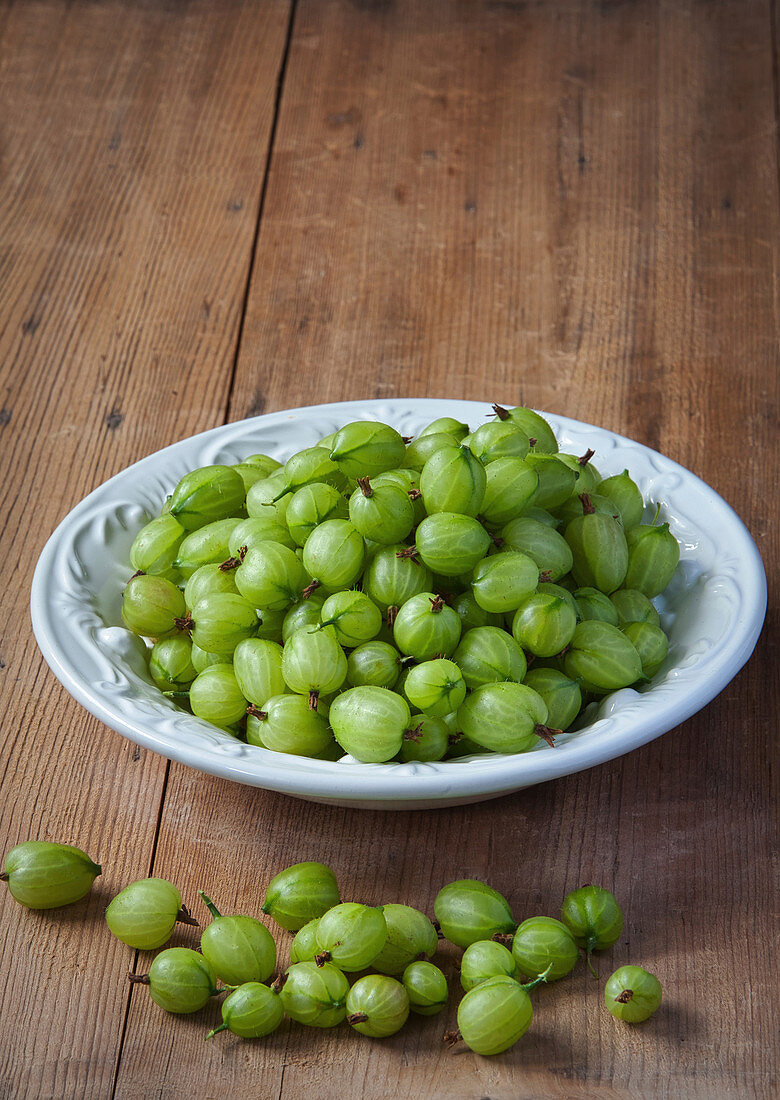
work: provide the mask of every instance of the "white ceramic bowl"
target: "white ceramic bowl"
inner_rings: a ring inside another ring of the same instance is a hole
[[[71,511],[47,542],[36,567],[31,594],[32,627],[45,659],[67,690],[106,725],[143,746],[208,773],[324,803],[376,809],[420,809],[468,803],[495,797],[613,759],[673,728],[712,700],[736,674],[754,649],[766,608],[766,582],[758,551],[740,519],[714,491],[687,470],[654,451],[611,432],[555,415],[547,415],[563,450],[579,454],[592,446],[597,467],[604,477],[628,468],[647,501],[657,502],[681,545],[681,563],[666,593],[655,601],[670,639],[669,657],[648,688],[619,690],[593,708],[591,724],[522,755],[488,755],[434,763],[361,764],[349,758],[333,763],[280,754],[242,743],[177,708],[154,687],[146,669],[143,643],[120,624],[121,592],[129,575],[128,550],[140,526],[158,512],[167,494],[186,472],[200,465],[235,462],[258,451],[283,459],[352,420],[379,420],[393,425],[405,435],[414,435],[433,418],[450,415],[477,427],[490,413],[490,406],[462,400],[400,400],[348,402],[277,412],[220,427],[182,441],[145,458],[104,483]]]

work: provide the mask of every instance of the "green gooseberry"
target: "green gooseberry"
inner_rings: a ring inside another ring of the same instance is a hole
[[[285,611],[282,626],[282,639],[285,643],[294,632],[304,627],[314,628],[320,625],[321,619],[321,608],[328,594],[322,589],[318,589],[295,603]]]
[[[591,460],[595,452],[589,448],[582,456],[578,456],[560,451],[557,456],[559,460],[572,469],[577,475],[576,489],[578,493],[591,493],[602,480],[598,471],[592,464]]]
[[[534,505],[546,510],[558,507],[568,499],[574,490],[579,474],[559,458],[557,454],[539,453],[535,447],[531,450],[524,461],[537,472],[539,482],[534,500]]]
[[[655,675],[665,660],[669,649],[669,641],[663,630],[649,622],[631,622],[619,627],[635,647],[640,657],[643,674],[649,678]]]
[[[148,574],[168,576],[173,568],[179,546],[186,531],[172,515],[166,514],[154,518],[141,529],[131,545],[129,559],[133,569]]]
[[[232,663],[231,657],[208,653],[193,644],[191,650],[191,660],[197,674],[214,665],[221,664],[230,666]]]
[[[561,652],[570,642],[574,634],[577,623],[577,617],[566,600],[554,594],[544,593],[536,593],[523,600],[514,616],[512,624],[512,633],[519,646],[538,657],[550,657]]]
[[[418,473],[422,471],[427,461],[440,449],[459,445],[464,441],[450,432],[438,432],[421,435],[407,447],[404,459],[404,466]]]
[[[417,526],[426,515],[425,507],[419,487],[420,472],[406,467],[387,471],[373,479],[373,486],[388,483],[393,483],[403,488],[412,504],[413,518],[413,526]]]
[[[260,639],[272,641],[280,645],[283,641],[282,628],[286,614],[286,609],[270,609],[261,607],[257,609],[260,620],[255,636]]]
[[[351,988],[346,1000],[347,1022],[357,1031],[372,1038],[382,1038],[396,1033],[406,1023],[410,1010],[410,1001],[406,990],[401,982],[384,974],[366,975],[357,980]]]
[[[414,526],[414,507],[407,490],[394,480],[380,480],[372,484],[368,477],[357,478],[358,486],[349,499],[348,511],[350,523],[365,538],[384,545],[392,545],[406,538]]]
[[[492,751],[508,753],[521,753],[536,747],[539,737],[552,744],[554,734],[561,731],[547,727],[548,711],[543,699],[532,689],[523,684],[507,681],[485,684],[475,689],[466,699],[457,712],[460,729],[466,737]]]
[[[655,976],[638,966],[625,965],[618,968],[607,980],[604,994],[606,1007],[613,1016],[628,1023],[639,1023],[649,1018],[660,1006],[662,999],[662,985]]]
[[[186,611],[183,594],[173,582],[161,576],[142,574],[131,578],[124,589],[121,612],[124,623],[132,632],[140,636],[158,638],[177,629],[184,629],[179,625],[184,622]]]
[[[275,642],[265,639],[249,638],[238,643],[233,654],[233,670],[236,681],[241,692],[252,705],[261,706],[270,698],[284,693],[286,688],[282,672],[282,646]]]
[[[536,521],[555,530],[560,528],[560,521],[550,511],[532,505],[523,512],[525,517]]]
[[[622,519],[615,505],[609,498],[600,496],[597,492],[591,492],[585,493],[578,484],[576,492],[555,511],[556,517],[564,528],[574,519],[585,514],[585,506],[582,499],[586,499],[595,512],[609,515],[622,524]]]
[[[443,599],[432,592],[424,592],[408,599],[398,611],[393,624],[393,636],[398,649],[406,656],[414,657],[417,661],[426,661],[439,656],[449,656],[454,652],[461,635],[461,621],[456,612],[446,606]]]
[[[391,644],[378,640],[372,640],[354,648],[347,657],[347,668],[346,683],[351,686],[373,686],[393,688],[398,679],[401,669],[399,651]]]
[[[509,420],[529,437],[530,446],[539,454],[545,453],[554,454],[558,452],[558,444],[551,426],[543,417],[533,410],[522,406],[507,409],[495,404],[492,407],[499,420],[504,421]]]
[[[521,682],[526,675],[527,663],[522,649],[511,635],[498,626],[478,626],[465,632],[453,656],[453,660],[459,667],[468,689],[473,690],[485,684],[507,680]]]
[[[335,487],[324,482],[314,482],[300,488],[292,496],[287,506],[285,517],[290,536],[298,546],[304,546],[311,532],[321,523],[330,519],[347,519],[349,514],[347,499]]]
[[[423,563],[433,571],[447,577],[456,577],[472,570],[486,554],[491,544],[491,539],[484,527],[474,518],[463,514],[448,512],[439,512],[429,516],[420,523],[415,534],[415,546]]]
[[[205,668],[192,682],[189,689],[189,703],[193,714],[221,728],[235,725],[241,720],[246,712],[248,701],[242,693],[235,676],[232,665],[219,663]]]
[[[419,1015],[427,1016],[437,1014],[445,1008],[448,1000],[448,988],[446,979],[440,968],[425,960],[411,962],[405,969],[401,980],[409,998],[411,1011]]]
[[[540,520],[529,515],[523,515],[506,523],[501,533],[503,553],[509,550],[520,552],[532,559],[543,574],[542,580],[555,581],[566,575],[572,568],[573,558],[571,550],[566,541],[555,528]]]
[[[370,966],[381,951],[387,940],[387,924],[381,907],[372,907],[352,902],[345,902],[333,907],[320,917],[316,931],[316,939],[319,950],[315,962],[319,966],[328,961],[344,972],[356,972]]]
[[[235,574],[235,583],[241,595],[255,607],[273,610],[285,610],[300,598],[308,582],[306,570],[294,551],[280,543],[268,541],[257,544],[247,551]]]
[[[598,693],[610,692],[633,684],[643,675],[640,657],[632,643],[619,628],[598,620],[587,620],[578,624],[564,658],[565,673],[571,678],[579,681],[589,690]]]
[[[421,956],[432,956],[436,952],[438,945],[438,936],[434,926],[427,916],[418,910],[406,905],[391,903],[381,907],[387,927],[387,938],[385,944],[371,963],[372,968],[384,974],[399,974],[413,961]]]
[[[368,564],[363,577],[363,592],[385,613],[389,607],[401,607],[409,598],[431,589],[431,572],[418,558],[417,552],[400,544],[379,548]]]
[[[560,921],[544,916],[528,918],[519,925],[512,942],[512,954],[520,972],[531,980],[545,975],[545,981],[555,981],[569,974],[573,969],[579,957],[577,945],[570,929]]]
[[[228,538],[228,549],[231,559],[236,558],[242,560],[248,550],[264,542],[277,542],[294,550],[297,544],[286,525],[271,517],[263,516],[259,517],[250,517],[240,520],[234,527]]]
[[[399,694],[386,688],[367,685],[346,689],[333,700],[329,715],[329,721],[337,742],[355,759],[368,763],[379,763],[391,760],[401,749],[405,733],[412,727],[411,714],[406,700]]]
[[[565,538],[572,551],[573,558],[572,575],[580,587],[592,587],[608,595],[622,585],[626,577],[629,559],[628,546],[622,524],[611,516],[593,511],[587,503],[583,515],[572,520],[566,527]]]
[[[595,620],[609,623],[614,626],[618,626],[618,615],[617,610],[611,598],[596,588],[584,586],[575,590],[573,594],[577,608],[579,620]]]
[[[322,447],[304,448],[290,457],[284,467],[285,489],[292,493],[307,485],[326,482],[339,490],[347,488],[347,481],[342,470],[334,463],[329,455]]]
[[[347,520],[333,519],[322,522],[311,532],[303,549],[303,565],[307,573],[328,589],[335,590],[349,587],[357,581],[363,569],[365,557],[365,547],[362,535]]]
[[[589,968],[595,974],[590,958],[593,951],[606,949],[616,942],[623,930],[623,915],[615,897],[611,892],[599,886],[589,884],[569,893],[564,900],[561,913],[563,922],[570,930],[578,946],[585,950]]]
[[[326,717],[321,713],[324,705],[319,705],[317,709],[312,709],[306,696],[298,694],[279,694],[266,700],[261,709],[251,708],[250,715],[258,724],[247,722],[247,741],[273,751],[299,756],[318,757],[333,744],[333,736]]]
[[[451,417],[441,417],[432,421],[419,432],[418,438],[441,433],[449,434],[460,440],[469,433],[469,426]]]
[[[439,717],[457,710],[466,697],[466,685],[460,669],[457,664],[450,660],[440,658],[423,662],[411,668],[404,684],[404,692],[411,705],[433,717]]]
[[[318,694],[329,695],[338,690],[344,682],[347,670],[347,659],[332,627],[321,630],[313,630],[304,627],[297,630],[288,638],[283,650],[281,669],[286,686],[294,693],[308,695],[312,709],[316,709]]]
[[[529,1027],[533,1016],[532,1004],[527,992],[518,982],[506,975],[498,975],[488,979],[466,992],[460,1003],[457,1014],[458,1032],[453,1035],[446,1035],[445,1040],[452,1042],[460,1038],[476,1053],[487,1056],[498,1054],[512,1047]]]
[[[510,420],[496,420],[483,424],[472,433],[469,440],[469,448],[478,459],[486,466],[501,458],[512,457],[525,458],[530,448],[530,443],[527,434]]]
[[[149,666],[152,679],[157,687],[164,691],[172,691],[185,688],[190,684],[197,674],[192,662],[192,643],[186,634],[178,634],[159,639],[154,645],[149,656]]]
[[[644,512],[644,501],[640,490],[636,484],[629,475],[628,470],[623,470],[621,474],[611,476],[601,481],[598,485],[598,494],[612,501],[619,512],[623,526],[626,531],[640,523]]]
[[[349,479],[366,476],[371,477],[402,465],[406,454],[406,447],[403,437],[390,426],[379,422],[360,421],[347,424],[335,433],[330,458]]]
[[[472,577],[472,591],[476,602],[488,612],[501,613],[516,609],[535,591],[539,580],[539,571],[533,559],[524,553],[516,551],[503,551],[483,559],[475,566]]]
[[[253,636],[259,624],[259,619],[254,605],[241,595],[222,592],[204,596],[191,610],[191,635],[193,643],[203,650],[223,656],[230,656],[240,642]]]
[[[555,595],[565,600],[579,620],[579,611],[573,592],[562,585],[550,582],[540,582],[537,588],[537,594],[544,594]]]
[[[506,975],[512,978],[517,978],[517,966],[512,954],[503,944],[494,940],[481,940],[468,945],[461,960],[461,984],[464,990],[468,991],[489,978],[499,975]]]
[[[671,580],[680,559],[680,547],[667,522],[660,525],[638,525],[627,531],[628,565],[624,580],[624,587],[641,591],[649,600],[663,592]]]
[[[475,599],[473,592],[469,589],[452,597],[450,606],[460,616],[462,627],[462,635],[472,628],[490,625],[501,626],[501,616],[485,611]]]
[[[193,572],[187,580],[184,589],[184,600],[187,608],[192,608],[205,597],[220,593],[226,593],[239,594],[235,584],[235,567],[231,561],[230,563],[209,563],[201,566]],[[223,568],[224,564],[228,567]]]
[[[262,518],[280,524],[286,524],[286,512],[293,494],[287,490],[284,470],[280,468],[267,477],[256,482],[247,492],[246,507],[249,516],[255,518]]]
[[[648,622],[655,626],[660,626],[660,617],[657,610],[646,596],[637,590],[627,589],[620,589],[609,596],[617,611],[618,617],[617,625],[621,626],[631,622]]]
[[[341,970],[329,963],[320,966],[311,960],[292,964],[286,972],[285,981],[280,993],[285,1012],[292,1019],[304,1025],[325,1028],[336,1026],[344,1020],[346,1015],[346,1002],[350,985]]]
[[[258,480],[262,480],[264,476],[264,471],[256,465],[248,463],[235,463],[231,468],[241,477],[246,493]]]
[[[101,874],[101,867],[90,859],[87,854],[77,847],[52,842],[30,840],[14,846],[6,856],[0,879],[8,884],[8,889],[17,902],[31,909],[49,909],[74,903],[84,897],[90,890],[95,878]]]
[[[535,498],[539,482],[538,473],[520,457],[502,457],[490,462],[486,467],[486,486],[480,513],[481,518],[489,525],[500,527],[526,512]]]
[[[465,736],[460,732],[455,731],[450,734],[449,741],[449,747],[445,757],[448,760],[461,760],[465,758],[469,758],[475,755],[485,755],[490,751]]]
[[[220,465],[204,466],[188,473],[179,481],[173,493],[169,511],[186,530],[195,530],[211,522],[233,516],[244,507],[246,496],[243,480],[232,468]]]
[[[290,962],[295,963],[314,960],[319,952],[316,937],[316,930],[319,918],[314,918],[308,922],[296,932],[290,947]]]
[[[440,890],[434,902],[434,912],[444,937],[458,946],[465,948],[478,941],[489,939],[497,933],[513,933],[517,926],[506,898],[496,890],[478,880],[464,879],[450,883]]]
[[[348,648],[353,648],[374,638],[382,627],[382,613],[376,604],[362,591],[348,590],[334,593],[325,600],[320,611],[321,623],[318,630],[332,625],[338,644]]]
[[[262,1038],[274,1032],[282,1022],[284,1015],[284,1008],[280,993],[282,986],[281,979],[270,987],[255,981],[245,982],[230,993],[221,1006],[222,1024],[209,1032],[205,1039],[209,1039],[223,1030],[229,1030],[234,1034],[242,1038]]]
[[[203,955],[189,948],[177,947],[164,950],[154,958],[147,975],[128,974],[130,983],[148,985],[151,999],[160,1007],[173,1014],[191,1014],[203,1008],[210,998],[219,994],[213,969]]]
[[[203,891],[199,889],[198,894],[215,919],[202,931],[200,944],[201,952],[212,968],[215,974],[227,984],[233,986],[249,982],[265,982],[273,972],[276,964],[276,945],[268,929],[254,917],[242,915],[222,915],[211,900]]]
[[[538,693],[544,701],[548,709],[548,723],[550,727],[564,731],[572,724],[582,708],[582,694],[578,683],[555,669],[534,667],[527,672],[523,683]]]
[[[148,878],[131,883],[112,899],[106,910],[105,916],[109,929],[116,938],[131,947],[146,951],[162,946],[170,937],[177,922],[197,927],[198,923],[182,905],[181,896],[178,889],[170,882],[157,878]]]
[[[265,476],[271,475],[274,471],[281,469],[282,465],[278,460],[268,455],[260,453],[256,453],[248,456],[243,459],[243,463],[252,465],[260,469]]]
[[[415,761],[430,762],[443,759],[448,750],[450,742],[450,730],[441,718],[437,718],[426,715],[413,715],[412,722],[417,724],[411,729],[404,732],[399,758],[403,762]]]
[[[336,878],[331,868],[319,862],[306,861],[289,866],[273,877],[268,886],[262,908],[263,912],[270,916],[282,927],[295,933],[311,920],[318,918],[341,901]]]
[[[482,506],[486,487],[486,475],[484,466],[468,447],[457,445],[441,447],[426,462],[420,476],[420,488],[427,513],[451,513],[476,517]]]
[[[227,560],[230,554],[229,543],[231,533],[242,522],[237,516],[211,522],[187,534],[181,542],[174,565],[184,578],[188,579],[200,567],[207,564],[219,564]]]

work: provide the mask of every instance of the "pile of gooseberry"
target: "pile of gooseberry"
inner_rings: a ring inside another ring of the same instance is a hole
[[[448,417],[435,420],[411,440],[381,422],[353,422],[281,463],[258,453],[233,466],[212,464],[183,476],[157,516],[144,526],[130,548],[133,575],[123,591],[122,616],[127,628],[147,640],[150,677],[172,701],[230,734],[274,752],[331,760],[347,755],[362,762],[434,761],[487,753],[525,753],[570,727],[588,703],[620,688],[647,682],[665,661],[669,643],[652,600],[666,588],[679,561],[679,546],[667,523],[642,523],[646,502],[627,471],[602,479],[587,452],[580,457],[560,452],[550,424],[531,409],[494,406],[496,418],[475,429]]]
[[[457,1030],[444,1033],[448,1045],[461,1040],[477,1054],[492,1055],[508,1050],[526,1031],[534,1018],[530,992],[540,984],[560,980],[572,972],[583,950],[591,967],[591,953],[613,946],[622,932],[623,916],[615,897],[601,886],[585,885],[565,897],[560,919],[535,915],[517,924],[505,896],[478,880],[459,880],[442,887],[434,902],[434,920],[409,905],[394,903],[376,906],[342,900],[334,871],[320,862],[303,862],[284,869],[269,882],[261,909],[294,937],[289,947],[290,966],[277,974],[277,946],[265,923],[251,915],[222,915],[204,891],[198,893],[213,919],[201,932],[199,950],[170,946],[155,956],[146,974],[129,973],[130,983],[146,985],[153,1002],[171,1014],[191,1014],[205,1007],[213,997],[227,994],[221,1005],[222,1024],[207,1033],[207,1039],[226,1029],[243,1038],[261,1038],[274,1032],[286,1017],[303,1025],[328,1029],[346,1021],[355,1031],[377,1039],[399,1032],[411,1013],[429,1017],[446,1009],[450,992],[444,972],[431,961],[442,938],[463,949],[459,977],[464,993],[457,1011]],[[86,895],[102,869],[77,847],[31,840],[10,850],[1,876],[18,902],[31,908],[48,909],[75,902]],[[129,883],[107,906],[105,918],[112,935],[131,948],[150,952],[168,943],[177,921],[197,925],[175,885],[157,877]],[[606,982],[605,1005],[612,1015],[631,1024],[645,1020],[661,1005],[661,983],[640,967],[629,965],[618,968]]]

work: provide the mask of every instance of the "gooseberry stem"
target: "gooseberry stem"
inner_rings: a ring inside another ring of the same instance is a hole
[[[527,992],[529,992],[541,983],[545,983],[553,965],[551,962],[544,972],[531,982],[524,984],[521,983],[521,987]]]
[[[262,722],[267,719],[267,712],[259,709],[256,705],[249,703],[246,709],[246,713],[255,717]]]
[[[191,632],[195,624],[189,611],[188,611],[185,616],[174,618],[174,624],[178,631],[187,633],[188,636],[191,636]]]
[[[313,711],[317,711],[319,696],[319,690],[313,689],[309,691],[308,699],[308,703],[309,709]]]
[[[442,597],[437,594],[433,599],[429,599],[431,606],[431,613],[440,613],[444,609],[445,603]]]
[[[403,740],[418,743],[422,735],[423,723],[421,722],[414,728],[405,729],[403,733]]]
[[[199,927],[199,922],[195,919],[194,919],[186,906],[182,906],[179,910],[176,917],[176,922],[190,926]]]
[[[492,408],[496,416],[502,421],[506,420],[509,416],[509,413],[507,409],[497,404],[493,404]]]
[[[580,499],[582,506],[584,515],[595,514],[596,509],[587,493],[580,494]]]
[[[0,872],[0,881],[8,881],[9,875],[5,871],[1,871],[3,872]]]
[[[443,1038],[444,1043],[449,1047],[454,1046],[457,1042],[461,1041],[462,1037],[460,1029],[445,1031]]]
[[[392,605],[387,608],[386,617],[386,622],[389,629],[393,628],[399,609],[397,605]]]
[[[302,599],[309,599],[311,596],[321,584],[321,582],[317,580],[311,580],[313,581],[302,590]]]
[[[497,932],[492,935],[491,939],[496,942],[508,948],[511,948],[514,937],[512,933],[505,933]]]
[[[205,1037],[206,1040],[210,1039],[218,1033],[228,1028],[228,1024],[223,1022],[221,1025],[211,1030]]]
[[[327,950],[316,955],[314,961],[318,967],[323,967],[331,958],[331,953]]]
[[[633,996],[633,990],[629,989],[625,989],[615,998],[616,1002],[623,1004],[629,1003]]]
[[[536,724],[534,728],[534,733],[539,737],[547,742],[550,747],[555,747],[554,736],[562,733],[561,729],[552,728],[541,724]]]
[[[596,937],[590,937],[587,942],[586,947],[586,962],[589,969],[594,978],[598,979],[598,973],[592,963],[592,954],[596,940]]]
[[[363,1012],[358,1012],[347,1016],[347,1022],[351,1025],[366,1022],[369,1018],[367,1014]]]
[[[578,463],[582,466],[586,466],[595,453],[594,449],[588,448],[584,454],[577,459]]]
[[[138,975],[130,972],[128,974],[128,979],[131,985],[138,984],[143,984],[147,985],[151,983],[147,974]]]
[[[281,972],[274,980],[270,987],[273,992],[277,994],[282,990],[288,979],[288,974],[285,972]]]
[[[371,486],[369,477],[359,477],[356,479],[357,485],[363,495],[368,498],[372,497],[374,492],[373,488]]]
[[[417,488],[413,488],[408,491],[408,496],[411,501],[414,501],[421,498],[421,491]]]
[[[221,917],[221,914],[212,901],[205,893],[205,892],[199,889],[198,894],[204,904],[215,919]]]
[[[241,563],[242,559],[236,556],[231,556],[219,565],[219,570],[226,573],[236,569]]]

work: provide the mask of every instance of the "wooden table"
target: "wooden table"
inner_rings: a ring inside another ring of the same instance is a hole
[[[472,1097],[776,1097],[772,895],[777,789],[771,774],[776,728],[777,395],[778,170],[773,73],[774,6],[763,0],[549,0],[292,0],[75,0],[0,5],[2,196],[0,210],[0,428],[3,499],[0,668],[3,845],[42,837],[80,843],[105,867],[89,902],[50,914],[24,911],[2,890],[3,965],[0,1087],[3,1097]],[[600,424],[657,448],[705,478],[746,520],[769,567],[771,618],[754,657],[714,703],[675,731],[613,763],[497,801],[449,811],[375,814],[322,807],[216,780],[137,748],[95,721],[61,689],[35,648],[27,608],[32,568],[53,526],[94,486],[150,451],[217,424],[297,404],[398,395],[459,397],[528,404]],[[455,1014],[415,1022],[389,1041],[285,1026],[267,1042],[202,1041],[216,1005],[193,1018],[166,1018],[125,975],[149,964],[108,935],[103,907],[126,882],[153,873],[176,881],[191,904],[200,885],[228,910],[256,912],[270,874],[305,857],[332,863],[348,897],[429,906],[438,887],[454,877],[479,876],[507,893],[517,914],[555,913],[565,892],[590,879],[613,888],[627,912],[625,935],[600,964],[603,975],[629,959],[656,971],[667,1000],[652,1022],[634,1030],[609,1018],[586,968],[537,996],[537,1018],[521,1045],[495,1060],[444,1051],[440,1036]]]

